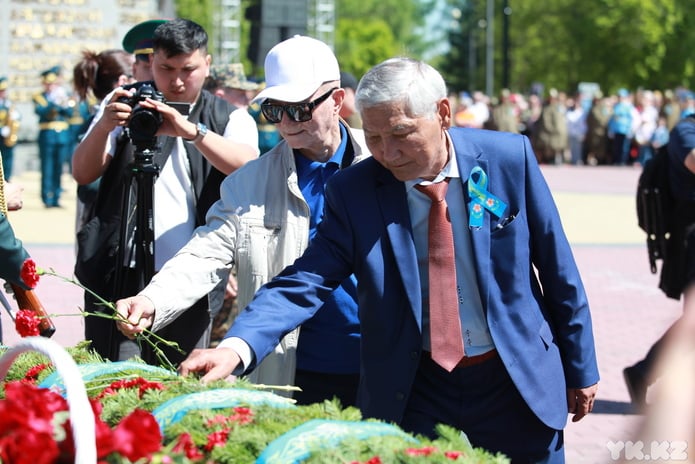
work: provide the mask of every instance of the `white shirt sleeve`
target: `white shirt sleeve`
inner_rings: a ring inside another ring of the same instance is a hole
[[[257,155],[260,154],[258,143],[258,131],[255,121],[245,108],[238,108],[230,114],[229,119],[224,132],[223,137],[238,143],[243,143],[253,147]]]
[[[232,374],[237,376],[242,375],[253,360],[254,356],[248,344],[243,339],[236,337],[230,337],[222,340],[217,346],[217,348],[231,348],[239,355],[242,365],[237,367]]]

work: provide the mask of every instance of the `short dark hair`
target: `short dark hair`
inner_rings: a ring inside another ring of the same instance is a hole
[[[205,52],[207,51],[208,35],[202,26],[190,20],[181,18],[177,18],[162,24],[155,29],[153,40],[153,47],[154,51],[163,50],[167,57],[171,57],[183,54],[188,54],[198,50]]]

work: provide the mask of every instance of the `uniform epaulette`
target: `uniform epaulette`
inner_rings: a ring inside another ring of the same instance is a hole
[[[47,106],[48,102],[46,98],[43,93],[38,92],[34,94],[32,98],[35,103],[42,106]]]

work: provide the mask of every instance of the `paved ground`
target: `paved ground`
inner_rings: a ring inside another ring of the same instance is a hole
[[[543,170],[555,197],[577,260],[592,307],[599,365],[602,377],[595,413],[578,423],[569,423],[566,430],[567,462],[571,464],[605,464],[613,461],[606,443],[630,440],[642,417],[632,411],[622,377],[622,368],[640,358],[649,347],[680,313],[680,303],[665,298],[656,288],[657,277],[650,274],[643,235],[636,225],[633,194],[640,168],[547,166]],[[51,268],[66,276],[71,274],[74,258],[75,185],[67,174],[64,178],[65,193],[61,209],[43,209],[38,196],[39,191],[35,146],[22,147],[16,180],[25,186],[25,207],[21,212],[12,212],[10,218],[18,235],[40,267]],[[36,291],[49,312],[55,314],[74,314],[81,305],[81,289],[47,276],[41,282]],[[57,332],[53,338],[67,347],[82,339],[82,321],[80,317],[55,317]],[[16,340],[5,312],[2,316],[4,342],[10,346]]]

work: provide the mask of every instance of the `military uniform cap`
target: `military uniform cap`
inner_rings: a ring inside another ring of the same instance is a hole
[[[8,88],[8,78],[5,76],[0,76],[0,91],[5,90]]]
[[[260,84],[247,80],[242,63],[232,63],[227,65],[213,66],[212,72],[213,77],[221,86],[233,89],[248,90],[258,90]]]
[[[153,53],[153,38],[155,30],[158,26],[169,21],[165,19],[154,19],[142,22],[132,27],[125,35],[122,42],[123,48],[128,52],[137,55]]]
[[[61,70],[60,66],[54,66],[41,72],[42,82],[48,84],[55,82],[57,80]]]

